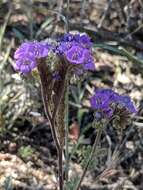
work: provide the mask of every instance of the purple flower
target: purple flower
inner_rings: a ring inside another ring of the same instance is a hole
[[[118,103],[125,107],[126,107],[127,110],[132,113],[136,113],[137,111],[132,102],[129,96],[120,96],[119,101],[118,99]]]
[[[72,42],[74,39],[74,35],[69,33],[64,34],[61,38],[60,41],[65,42]]]
[[[94,72],[95,68],[95,65],[93,56],[92,56],[90,51],[89,50],[85,52],[85,58],[83,66],[84,70],[91,70],[92,71],[93,70]]]
[[[22,73],[26,74],[32,71],[37,65],[37,60],[44,57],[47,57],[48,55],[49,50],[61,58],[62,57],[67,60],[66,63],[67,64],[81,65],[83,67],[80,67],[81,71],[83,71],[79,73],[81,73],[85,70],[94,70],[95,68],[94,60],[93,58],[91,49],[92,43],[88,35],[84,34],[78,34],[74,35],[69,33],[67,33],[55,44],[46,44],[48,43],[33,41],[35,42],[26,42],[21,45],[16,51],[14,55],[16,62],[14,66],[14,69]],[[76,68],[73,69],[76,71]]]
[[[84,71],[85,70],[95,70],[95,66],[94,61],[91,50],[92,44],[91,40],[88,35],[84,34],[78,34],[72,35],[74,34],[67,33],[61,38],[58,45],[56,49],[56,53],[60,56],[64,56],[67,59],[69,63],[74,64],[81,64]]]
[[[117,106],[121,106],[124,110],[131,114],[137,112],[130,98],[131,97],[125,96],[119,95],[119,94],[110,89],[99,89],[101,90],[97,90],[93,96],[91,97],[90,102],[92,108],[95,109],[98,114],[102,115],[102,117],[110,119],[112,118],[113,114],[115,114],[115,111]]]
[[[75,45],[74,45],[67,51],[66,51],[65,55],[67,59],[70,63],[76,64],[80,64],[84,63],[85,59],[85,56],[87,53],[86,54],[87,50],[82,48],[82,47]]]
[[[27,56],[32,56],[36,58],[39,58],[47,56],[49,51],[49,45],[44,42],[39,42],[36,41],[32,42],[26,42],[21,45],[16,51],[14,55],[14,58],[17,59]]]
[[[16,61],[14,67],[14,68],[16,71],[20,71],[21,73],[26,74],[30,72],[32,71],[30,70],[33,70],[36,66],[36,60],[34,58],[30,58],[30,56],[28,57],[29,56],[22,58],[21,58],[17,60]]]
[[[35,41],[36,42],[26,42],[21,45],[16,51],[14,55],[14,57],[16,60],[16,62],[14,66],[14,69],[21,72],[21,73],[26,74],[30,72],[35,68],[37,64],[36,63],[36,59],[43,58],[41,57],[46,57],[48,54],[50,46],[47,44],[43,42],[39,42]]]
[[[92,43],[91,40],[89,36],[85,34],[80,34],[82,35],[78,34],[76,35],[75,36],[75,41],[78,43],[82,46],[86,48],[91,48],[92,47]]]
[[[55,49],[55,53],[56,51],[57,55],[64,55],[73,45],[73,43],[69,42],[60,42],[60,43]]]
[[[90,37],[86,34],[82,34],[78,33],[80,34],[77,34],[73,35],[75,34],[66,33],[60,40],[60,42],[73,42],[79,44],[85,48],[91,48],[92,47],[92,43]]]

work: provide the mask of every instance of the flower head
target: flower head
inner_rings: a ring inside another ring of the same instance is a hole
[[[67,51],[66,51],[65,55],[67,59],[70,63],[77,64],[82,64],[84,62],[85,58],[85,57],[87,50],[79,46],[75,45],[74,45]]]
[[[77,34],[76,36],[75,34],[75,41],[80,44],[82,44],[80,45],[86,48],[91,48],[92,47],[92,43],[90,37],[88,35],[84,34],[80,35],[81,34]]]
[[[60,41],[65,42],[72,42],[74,39],[74,35],[70,33],[68,33],[64,34],[61,38]]]
[[[67,33],[60,39],[61,40],[54,43],[47,44],[47,43],[35,41],[33,42],[26,42],[21,45],[16,51],[14,55],[15,62],[14,69],[24,74],[30,73],[37,65],[37,60],[48,56],[49,51],[63,60],[67,60],[63,62],[63,67],[65,66],[64,63],[67,64],[79,65],[82,67],[72,67],[74,71],[78,70],[78,72],[74,72],[77,73],[81,73],[85,70],[94,70],[95,68],[94,59],[92,55],[92,51],[91,50],[92,44],[91,40],[88,35],[84,34],[75,34],[75,35],[68,33]],[[81,72],[79,72],[80,68]]]
[[[120,96],[119,101],[118,99],[118,103],[122,105],[124,108],[125,106],[127,110],[132,113],[136,113],[137,111],[131,100],[129,96]]]
[[[36,60],[40,58],[45,57],[48,55],[49,49],[49,45],[43,42],[39,42],[36,41],[32,42],[26,42],[21,45],[16,51],[14,55],[14,57],[16,60],[16,62],[14,66],[14,69],[21,72],[21,73],[26,74],[30,72],[31,72],[31,70],[35,68],[37,64]]]
[[[74,34],[67,33],[61,38],[56,49],[56,53],[61,56],[64,56],[67,60],[69,63],[74,64],[79,64],[83,66],[83,70],[95,70],[95,66],[94,61],[91,50],[92,44],[91,40],[88,35],[84,34],[78,34],[72,35]]]
[[[21,73],[26,74],[30,72],[32,71],[30,70],[33,70],[36,66],[36,60],[32,57],[28,56],[30,57],[26,57],[16,60],[14,67],[14,68],[16,71],[20,71]]]
[[[97,90],[93,96],[91,97],[90,102],[92,108],[95,109],[99,116],[100,113],[100,116],[106,118],[111,119],[115,113],[116,108],[118,107],[119,110],[119,107],[127,113],[130,114],[138,112],[136,110],[136,109],[133,104],[130,98],[131,97],[125,96],[119,95],[119,94],[110,89],[99,89],[101,90]]]

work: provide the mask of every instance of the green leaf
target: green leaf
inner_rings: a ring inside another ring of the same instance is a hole
[[[126,57],[126,58],[134,63],[141,64],[143,64],[143,60],[140,59],[136,56],[135,56],[128,51],[124,48],[120,46],[121,47],[116,48],[118,47],[114,47],[110,45],[106,44],[94,44],[94,48],[99,48],[110,51],[111,52],[115,53],[122,56]]]
[[[85,112],[86,113],[89,111],[87,109],[83,108],[80,109],[78,109],[77,116],[78,121],[79,125],[81,125],[81,121]]]
[[[106,44],[101,44],[103,43],[99,44],[94,44],[93,48],[94,47],[95,48],[99,48],[110,51],[111,52],[121,55],[121,51],[117,48],[113,46]]]
[[[80,176],[76,176],[74,177],[69,181],[66,183],[66,189],[71,190],[75,190],[75,188],[80,178],[78,177]]]
[[[43,25],[42,23],[39,29],[36,33],[35,35],[35,39],[37,39],[45,28],[51,25],[54,20],[52,17],[48,17],[43,23]]]
[[[24,41],[25,37],[20,31],[15,28],[13,28],[12,31],[14,32],[15,36],[15,37],[19,39],[19,41],[22,41],[20,42]]]
[[[5,20],[3,26],[0,27],[0,50],[1,50],[3,39],[7,25],[11,14],[11,9],[9,9],[9,11],[5,17]]]
[[[32,146],[24,146],[26,147],[23,146],[19,148],[21,149],[18,150],[19,155],[23,158],[31,157],[34,151],[33,150],[31,147]]]

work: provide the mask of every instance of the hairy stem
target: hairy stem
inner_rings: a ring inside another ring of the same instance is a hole
[[[57,150],[61,149],[60,148],[60,146],[56,132],[55,126],[55,122],[53,120],[51,115],[49,111],[47,101],[48,103],[47,96],[47,84],[48,86],[47,76],[44,70],[45,70],[45,69],[42,64],[39,64],[38,67],[39,72],[40,76],[41,84],[41,91],[42,99],[44,107],[45,114],[49,122],[53,138],[55,142]]]
[[[58,168],[59,172],[58,170],[59,176],[59,186],[60,190],[63,190],[63,172],[62,157],[63,157],[62,154],[62,148],[60,146],[60,142],[59,144],[58,138],[56,133],[55,124],[50,116],[48,112],[46,104],[45,97],[43,93],[43,88],[41,88],[42,90],[42,96],[45,112],[46,116],[49,121],[52,134],[54,141],[56,145],[56,147],[58,154]]]
[[[44,107],[45,114],[49,122],[52,134],[52,136],[54,140],[56,147],[58,155],[58,167],[59,173],[58,171],[59,175],[59,187],[60,189],[58,190],[63,190],[63,174],[62,157],[62,149],[59,142],[57,135],[55,124],[55,120],[52,117],[49,111],[47,101],[47,93],[48,93],[46,89],[47,89],[48,81],[47,83],[47,78],[46,74],[45,69],[42,64],[39,64],[38,67],[39,72],[41,81],[41,91],[42,99]]]
[[[56,132],[55,125],[49,113],[48,109],[46,105],[47,103],[46,102],[46,98],[44,93],[43,92],[43,87],[41,82],[41,91],[43,103],[45,112],[45,114],[49,122],[52,134],[52,136],[54,140],[57,150],[61,149],[60,146]]]
[[[66,83],[66,79],[65,77],[63,84],[63,86],[61,88],[61,92],[58,98],[57,104],[56,105],[54,109],[52,117],[54,121],[55,121],[57,113],[58,113],[60,104],[64,94],[65,90]]]
[[[102,127],[98,129],[96,138],[92,148],[92,150],[86,165],[84,169],[81,177],[75,189],[75,190],[79,190],[80,187],[83,180],[85,176],[91,161],[93,157],[94,156],[95,156],[96,149],[98,144],[99,143],[102,132]]]

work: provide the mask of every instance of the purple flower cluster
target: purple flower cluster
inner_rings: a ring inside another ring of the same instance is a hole
[[[36,42],[38,41],[30,42],[26,42],[21,45],[16,51],[14,55],[15,61],[16,62],[14,66],[15,70],[16,70],[24,74],[30,73],[32,69],[34,69],[37,65],[37,60],[40,58],[47,57],[48,55],[49,50],[58,56],[64,56],[64,57],[68,62],[68,63],[76,65],[82,65],[84,70],[94,70],[95,68],[94,60],[92,55],[91,52],[92,43],[89,37],[85,34],[77,34],[73,35],[69,33],[67,33],[55,44],[47,44],[43,42]]]
[[[97,117],[106,118],[111,119],[117,106],[120,107],[125,110],[130,114],[135,113],[137,112],[135,107],[134,106],[130,98],[131,97],[120,95],[112,90],[110,89],[100,89],[95,92],[95,95],[92,96],[90,100],[91,107],[96,110],[96,113]]]
[[[15,66],[14,64],[14,69],[24,74],[26,74],[28,73],[37,66],[37,59],[39,58],[46,57],[48,55],[49,49],[49,45],[43,42],[39,42],[36,41],[32,42],[26,42],[21,45],[16,51],[14,55],[14,57],[16,61]]]
[[[56,52],[61,55],[65,56],[66,59],[72,64],[78,65],[82,65],[84,70],[95,70],[95,66],[93,57],[91,53],[91,50],[92,44],[91,40],[88,35],[84,34],[77,34],[73,35],[69,33],[67,33],[61,38],[58,45],[56,49]]]

